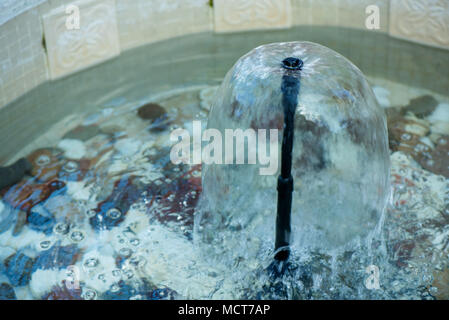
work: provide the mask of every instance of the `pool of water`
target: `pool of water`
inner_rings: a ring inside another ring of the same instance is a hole
[[[37,299],[288,299],[449,299],[449,131],[449,99],[442,88],[426,88],[417,80],[401,81],[375,71],[356,54],[351,55],[367,67],[368,78],[380,103],[386,110],[389,126],[392,196],[377,237],[368,242],[335,250],[318,252],[305,250],[294,252],[282,275],[270,268],[272,249],[268,243],[257,261],[242,257],[233,262],[213,261],[204,259],[193,242],[193,221],[201,191],[201,165],[175,165],[170,161],[171,131],[176,128],[192,129],[192,120],[200,120],[205,125],[213,95],[230,63],[241,55],[243,47],[298,36],[300,29],[286,34],[274,32],[264,38],[250,38],[249,44],[240,46],[244,38],[198,36],[196,44],[207,43],[214,55],[202,55],[187,46],[184,55],[157,60],[169,51],[172,44],[141,49],[102,68],[97,78],[91,70],[55,83],[45,84],[11,106],[26,112],[19,117],[23,134],[11,128],[3,137],[8,156],[2,155],[7,163],[24,156],[33,164],[32,173],[17,184],[0,191],[0,298]],[[309,39],[333,47],[329,32],[302,32]],[[133,68],[135,62],[145,64],[145,58],[151,66],[142,75]],[[83,81],[95,83],[94,87],[78,84]],[[10,119],[18,111],[8,111]],[[71,87],[69,94],[60,92]]]

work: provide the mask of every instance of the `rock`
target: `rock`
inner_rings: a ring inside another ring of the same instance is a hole
[[[15,186],[8,190],[3,199],[6,202],[12,206],[13,208],[17,208],[23,211],[28,212],[35,206],[40,203],[45,201],[54,193],[58,191],[62,191],[65,187],[65,183],[61,181],[57,180],[53,180],[44,184],[34,184],[27,182],[21,183]]]
[[[103,201],[99,203],[96,210],[97,214],[95,216],[91,217],[89,221],[92,227],[97,231],[105,229],[109,230],[114,227],[119,225],[124,219],[131,205],[139,199],[140,195],[140,191],[133,183],[134,177],[124,176],[114,184],[114,188],[111,194]]]
[[[61,150],[53,148],[45,148],[41,149],[38,149],[33,152],[27,156],[28,161],[32,164],[31,175],[34,177],[40,182],[46,182],[55,179],[60,171],[63,164],[63,155]]]
[[[63,169],[59,172],[58,179],[65,181],[79,181],[83,180],[86,174],[89,170],[91,165],[91,161],[87,159],[82,159],[80,160],[69,160],[65,162],[61,169]]]
[[[148,103],[138,109],[138,116],[142,119],[146,120],[150,120],[152,124],[150,127],[150,131],[164,131],[167,127],[168,115],[166,111],[163,107],[158,104],[154,103]]]
[[[13,287],[10,285],[6,283],[1,283],[0,286],[0,300],[17,300],[17,298]]]
[[[47,300],[83,300],[82,296],[82,290],[80,287],[72,286],[67,285],[65,280],[63,280],[61,284],[62,285],[54,286],[52,289],[49,293],[42,297],[42,299]]]
[[[436,288],[437,289],[436,293],[432,293],[432,295],[436,297],[439,300],[448,300],[449,298],[449,268],[444,269],[446,270],[440,271],[435,271],[433,275],[434,279],[432,286]]]
[[[433,96],[429,95],[424,95],[410,100],[409,104],[402,109],[403,114],[408,113],[406,112],[411,112],[416,116],[419,118],[423,118],[426,117],[432,113],[436,108],[438,104],[438,102]]]
[[[12,185],[18,182],[23,178],[25,174],[30,172],[32,168],[31,164],[26,158],[21,158],[13,164],[7,167],[0,167],[0,190],[4,188]]]
[[[59,142],[58,147],[59,148],[63,150],[66,158],[78,160],[84,157],[86,153],[86,149],[84,144],[81,140],[69,139],[64,139]]]
[[[395,152],[397,151],[401,151],[412,156],[415,160],[421,164],[428,160],[432,151],[433,146],[429,139],[425,137],[430,131],[428,122],[409,115],[405,117],[397,117],[390,119],[388,124],[389,138],[389,143],[391,151]]]
[[[449,149],[449,136],[445,135],[447,136],[442,136],[438,139],[435,147],[424,161],[419,161],[423,168],[434,173],[445,176],[447,178],[449,178],[449,167],[448,163]]]
[[[447,103],[442,103],[437,106],[437,107],[433,113],[427,118],[430,121],[432,134],[437,135],[437,139],[439,135],[449,135],[449,104]]]
[[[56,243],[53,247],[48,250],[42,251],[36,258],[35,262],[33,266],[33,272],[39,269],[45,270],[50,269],[59,269],[66,268],[71,265],[74,265],[79,258],[81,254],[80,250],[77,245],[74,244],[65,246],[60,246],[60,243]]]
[[[68,133],[64,135],[63,139],[75,140],[86,141],[95,136],[101,133],[101,132],[100,128],[96,125],[91,124],[93,125],[81,125],[68,132]]]
[[[116,142],[114,146],[114,147],[124,156],[130,157],[134,155],[139,151],[142,144],[140,140],[128,138],[126,139],[122,139]]]
[[[154,121],[158,119],[166,116],[166,111],[163,107],[158,104],[154,103],[149,103],[140,107],[138,110],[138,115],[141,119]]]
[[[48,235],[52,233],[55,222],[55,217],[47,210],[46,210],[44,206],[40,205],[35,205],[31,210],[27,217],[27,221],[30,228],[34,230],[43,232]]]
[[[376,86],[372,88],[378,102],[382,107],[389,107],[391,104],[389,100],[390,91],[382,87]]]
[[[17,219],[17,215],[15,211],[9,206],[5,206],[0,200],[0,234],[8,230],[13,226],[15,225]]]
[[[11,284],[15,287],[19,287],[27,285],[30,281],[33,267],[34,260],[21,252],[18,252],[5,259],[4,263],[5,269],[5,274],[8,278]]]

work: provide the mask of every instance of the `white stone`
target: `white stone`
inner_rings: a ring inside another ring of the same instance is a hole
[[[58,147],[64,151],[64,155],[69,159],[78,160],[84,157],[86,153],[86,149],[84,144],[82,141],[74,139],[63,139],[58,143]]]
[[[29,286],[32,294],[35,299],[42,299],[43,296],[51,291],[54,286],[58,285],[62,285],[62,281],[67,279],[67,270],[65,269],[57,270],[59,269],[52,269],[46,270],[38,269],[32,274],[31,279]]]
[[[127,156],[129,157],[135,155],[140,149],[142,145],[142,142],[136,139],[128,138],[124,139],[122,139],[116,142],[114,146],[116,150],[118,150],[123,156]]]
[[[389,90],[386,89],[382,87],[376,86],[372,88],[378,102],[382,107],[390,107],[391,105],[389,98],[390,93]]]

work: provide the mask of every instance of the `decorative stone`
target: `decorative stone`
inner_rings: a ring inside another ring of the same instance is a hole
[[[77,245],[60,246],[60,243],[56,243],[49,249],[41,252],[36,258],[33,268],[33,272],[39,269],[45,270],[50,269],[62,269],[75,264],[80,257],[81,253]]]
[[[63,139],[79,140],[84,142],[96,136],[101,133],[101,132],[100,128],[96,125],[81,125],[68,132],[68,133],[64,135]]]
[[[67,285],[65,280],[63,280],[60,286],[54,286],[50,292],[44,296],[43,295],[42,299],[47,300],[84,300],[81,296],[82,292],[82,289],[71,285]]]
[[[6,283],[1,283],[0,286],[0,300],[17,300],[17,298],[13,287],[10,285]]]
[[[29,257],[21,252],[18,252],[5,259],[4,263],[5,269],[5,274],[8,278],[11,284],[15,287],[19,287],[24,286],[28,284],[30,280],[34,262],[32,258]]]
[[[45,148],[36,150],[26,157],[32,165],[31,175],[35,178],[40,182],[46,182],[57,178],[58,172],[60,171],[63,164],[63,155],[61,150],[53,148]]]
[[[28,182],[21,183],[8,190],[4,197],[4,201],[10,204],[13,208],[17,208],[26,212],[30,212],[31,209],[38,204],[45,201],[54,193],[61,190],[65,187],[65,183],[57,180],[53,180],[49,182],[44,184],[31,184]]]
[[[165,130],[167,124],[168,116],[166,111],[163,107],[158,104],[154,103],[148,103],[138,109],[138,116],[142,119],[146,120],[150,120],[152,124],[150,130],[158,131]]]
[[[89,219],[91,225],[96,231],[105,229],[109,230],[114,227],[119,225],[124,219],[131,205],[139,199],[140,195],[140,191],[133,183],[134,177],[124,176],[114,184],[114,188],[111,194],[103,201],[99,203],[96,210],[97,214],[93,217]]]
[[[448,161],[449,153],[449,136],[441,136],[437,141],[435,148],[431,151],[429,156],[424,159],[420,163],[424,169],[443,176],[449,179],[449,165]]]
[[[46,210],[44,206],[40,205],[37,205],[32,208],[27,217],[27,221],[30,228],[34,230],[43,232],[48,235],[52,233],[55,222],[55,217],[51,213]]]
[[[86,148],[84,144],[81,140],[69,139],[63,139],[65,140],[61,140],[58,144],[58,148],[59,148],[64,151],[64,154],[66,158],[73,159],[80,159],[84,157],[86,153]]]
[[[0,190],[4,188],[12,185],[19,182],[23,178],[25,174],[31,172],[31,165],[27,159],[22,158],[17,161],[13,164],[7,167],[0,167]]]
[[[429,115],[435,110],[438,104],[438,102],[433,96],[429,95],[424,95],[410,100],[409,104],[402,109],[402,110],[404,114],[407,112],[412,112],[416,117],[421,118],[427,117]]]

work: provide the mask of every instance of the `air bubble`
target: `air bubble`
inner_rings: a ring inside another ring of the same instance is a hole
[[[36,162],[35,160],[36,165],[41,166],[41,167],[49,164],[50,162],[50,157],[46,155],[40,155],[36,160]]]
[[[115,208],[111,208],[113,209],[108,210],[106,214],[108,217],[114,220],[115,220],[121,217],[122,213],[117,209]]]

